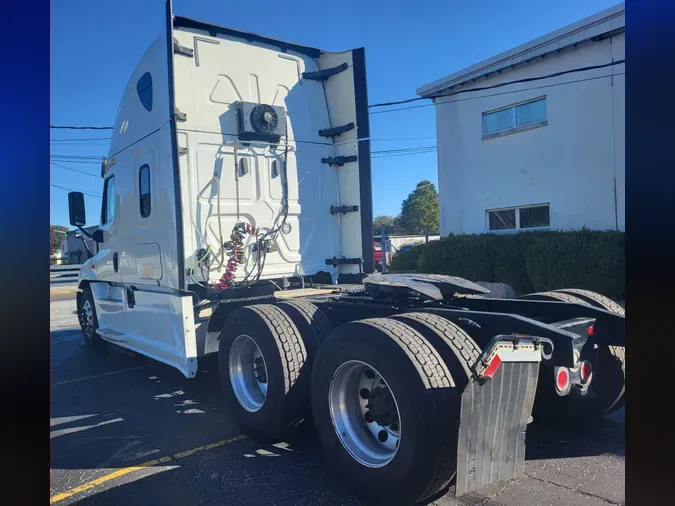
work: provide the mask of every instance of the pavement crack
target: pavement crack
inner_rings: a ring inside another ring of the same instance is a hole
[[[515,484],[516,480],[509,480],[502,489],[488,496],[481,502],[479,506],[482,506],[488,503],[497,498],[504,493],[504,492]]]
[[[599,499],[609,504],[620,506],[624,505],[624,502],[615,502],[604,497],[571,487],[542,478],[536,477],[532,475],[525,473],[525,476],[534,480],[544,483],[552,485],[569,490],[582,495]]]

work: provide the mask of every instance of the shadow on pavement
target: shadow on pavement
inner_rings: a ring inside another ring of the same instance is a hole
[[[77,344],[63,344],[71,352],[52,359],[61,368],[71,365],[81,377],[105,369],[146,366],[139,369],[96,379],[65,384],[52,389],[51,460],[53,495],[121,469],[162,457],[170,457],[185,451],[237,436],[239,431],[222,400],[217,362],[213,356],[200,361],[200,375],[188,381],[178,371],[140,356],[128,356],[114,351],[108,356],[92,355]],[[363,504],[332,473],[322,461],[318,439],[311,425],[304,424],[289,435],[286,446],[272,446],[245,439],[129,474],[90,490],[85,497],[75,496],[57,504],[77,502],[84,505],[143,504],[225,504],[298,504]],[[620,412],[598,423],[581,427],[531,424],[527,433],[527,460],[581,457],[607,454],[624,455],[624,433],[623,416]],[[52,339],[70,340],[71,331],[52,331]]]
[[[609,454],[620,456],[625,456],[625,437],[624,410],[622,409],[617,412],[602,419],[582,425],[568,425],[548,423],[533,424],[528,428],[527,435],[526,460],[585,457]]]

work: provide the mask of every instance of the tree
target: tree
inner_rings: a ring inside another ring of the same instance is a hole
[[[440,220],[438,194],[433,183],[426,181],[421,181],[417,185],[414,191],[403,201],[399,220],[401,229],[407,234],[421,234],[427,231],[431,234],[438,234],[440,229]]]
[[[381,230],[382,226],[384,226],[386,234],[394,234],[398,232],[399,226],[399,219],[400,218],[386,215],[380,215],[375,218],[373,222],[373,231],[374,235],[379,235]]]
[[[67,227],[59,225],[50,225],[50,255],[54,255],[60,249],[61,245],[65,239],[68,231]]]

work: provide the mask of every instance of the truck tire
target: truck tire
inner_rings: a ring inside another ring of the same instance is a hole
[[[80,293],[79,291],[76,297],[78,318],[81,328],[84,340],[88,350],[99,352],[106,352],[108,343],[99,336],[96,332],[98,328],[98,323],[93,295],[89,286],[84,286]]]
[[[326,339],[332,329],[329,319],[321,309],[311,302],[299,301],[279,302],[276,307],[281,308],[293,321],[300,332],[307,346],[313,348],[313,355],[315,355],[322,341]]]
[[[582,399],[568,396],[561,398],[551,394],[555,388],[549,378],[545,378],[540,384],[542,402],[538,403],[541,410],[537,410],[536,415],[546,418],[553,417],[557,419],[563,418],[568,421],[579,421],[600,418],[619,409],[624,405],[625,385],[625,352],[624,347],[605,345],[597,345],[597,351],[594,369],[601,372],[591,385],[597,395],[597,401],[592,403]],[[577,289],[563,289],[525,295],[520,298],[529,299],[548,299],[574,303],[592,305],[621,314],[625,314],[623,308],[609,299],[599,294],[585,290]],[[551,404],[560,402],[565,404],[564,409],[549,408]],[[551,371],[546,367],[541,368],[545,375]]]
[[[553,292],[567,293],[575,296],[594,306],[602,308],[620,315],[625,316],[625,311],[623,307],[611,299],[607,297],[588,290],[578,289],[560,289]]]
[[[461,394],[442,356],[425,337],[407,324],[390,318],[372,318],[346,323],[336,328],[322,345],[313,366],[311,388],[314,421],[328,462],[364,498],[377,504],[414,504],[443,490],[455,474]]]
[[[471,368],[478,359],[481,352],[480,348],[470,336],[459,326],[443,317],[429,313],[417,313],[413,312],[396,315],[392,318],[405,323],[412,327],[426,338],[434,347],[442,357],[456,382],[457,388],[462,392],[472,374]]]
[[[222,388],[235,420],[244,433],[255,439],[265,442],[276,442],[282,439],[287,431],[301,422],[309,412],[308,386],[309,364],[311,358],[302,336],[291,318],[279,308],[268,303],[241,307],[233,311],[224,324],[219,343],[219,366]]]
[[[520,299],[531,300],[552,300],[580,304],[588,304],[587,302],[580,298],[574,295],[563,292],[553,291],[544,291],[525,295],[521,296]]]
[[[555,292],[569,293],[582,299],[586,302],[595,306],[620,315],[625,316],[625,309],[620,305],[611,299],[598,293],[582,289],[560,289]],[[625,347],[621,346],[608,346],[608,350],[604,350],[604,359],[608,361],[615,361],[620,362],[622,368],[624,379],[625,377]],[[625,405],[625,387],[622,394],[613,405],[608,408],[605,413],[609,414],[619,409]]]

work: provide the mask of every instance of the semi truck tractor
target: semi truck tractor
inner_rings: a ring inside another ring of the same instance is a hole
[[[598,417],[622,404],[624,377],[624,314],[595,294],[571,290],[505,300],[491,297],[486,289],[464,278],[428,274],[380,274],[374,270],[368,102],[364,48],[331,52],[174,15],[170,0],[166,6],[165,29],[140,59],[123,92],[108,153],[101,165],[103,200],[98,231],[89,234],[82,193],[69,193],[70,222],[95,241],[96,250],[80,269],[77,308],[85,342],[93,352],[113,344],[174,367],[189,380],[199,374],[199,359],[217,354],[224,400],[244,434],[261,441],[278,441],[300,423],[314,424],[327,461],[357,493],[378,504],[413,504],[440,493],[454,483],[457,497],[494,482],[516,478],[524,473],[525,433],[540,399],[550,413],[577,411]]]

